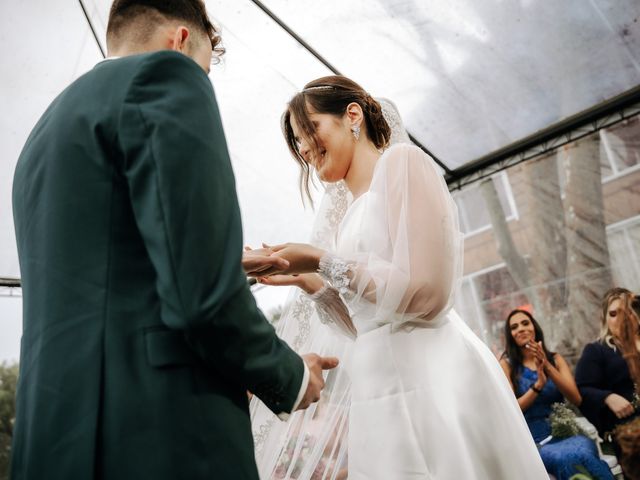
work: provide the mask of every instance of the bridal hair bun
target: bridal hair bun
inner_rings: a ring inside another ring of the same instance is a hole
[[[373,143],[379,149],[385,149],[389,143],[391,135],[391,129],[383,114],[382,108],[379,102],[368,94],[366,94],[365,101],[363,108],[368,133]]]

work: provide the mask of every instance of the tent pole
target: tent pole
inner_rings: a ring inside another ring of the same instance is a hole
[[[95,30],[92,22],[89,16],[86,8],[84,4],[83,0],[79,0],[79,3],[82,9],[84,15],[87,21],[89,27],[92,33],[96,43],[100,51],[103,58],[106,58],[106,54],[101,43]]]

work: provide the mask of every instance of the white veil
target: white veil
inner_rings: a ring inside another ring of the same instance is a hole
[[[287,422],[282,422],[255,396],[250,406],[257,465],[261,480],[282,479],[320,479],[333,480],[346,478],[348,417],[350,401],[350,381],[347,371],[352,341],[323,324],[323,317],[319,316],[312,299],[297,288],[292,290],[277,326],[277,333],[296,351],[302,353],[313,352],[323,356],[337,356],[342,364],[327,374],[325,388],[319,401],[303,411],[295,412]],[[343,181],[325,185],[325,192],[318,209],[311,236],[310,243],[327,250],[334,250],[336,233],[352,197]],[[390,100],[378,98],[384,117],[392,130],[390,144],[410,142],[396,107]]]

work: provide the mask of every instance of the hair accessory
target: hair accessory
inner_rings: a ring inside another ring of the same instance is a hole
[[[353,135],[356,141],[359,139],[361,128],[360,130],[360,126],[359,126],[355,125],[357,126],[352,126],[351,129]]]
[[[310,91],[333,90],[335,87],[328,85],[322,85],[318,86],[314,86],[306,88],[302,90],[302,94]]]

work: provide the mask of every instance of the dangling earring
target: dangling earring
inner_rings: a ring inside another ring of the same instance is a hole
[[[357,126],[352,126],[351,129],[353,135],[356,141],[359,139],[360,133],[360,126],[355,125]]]

